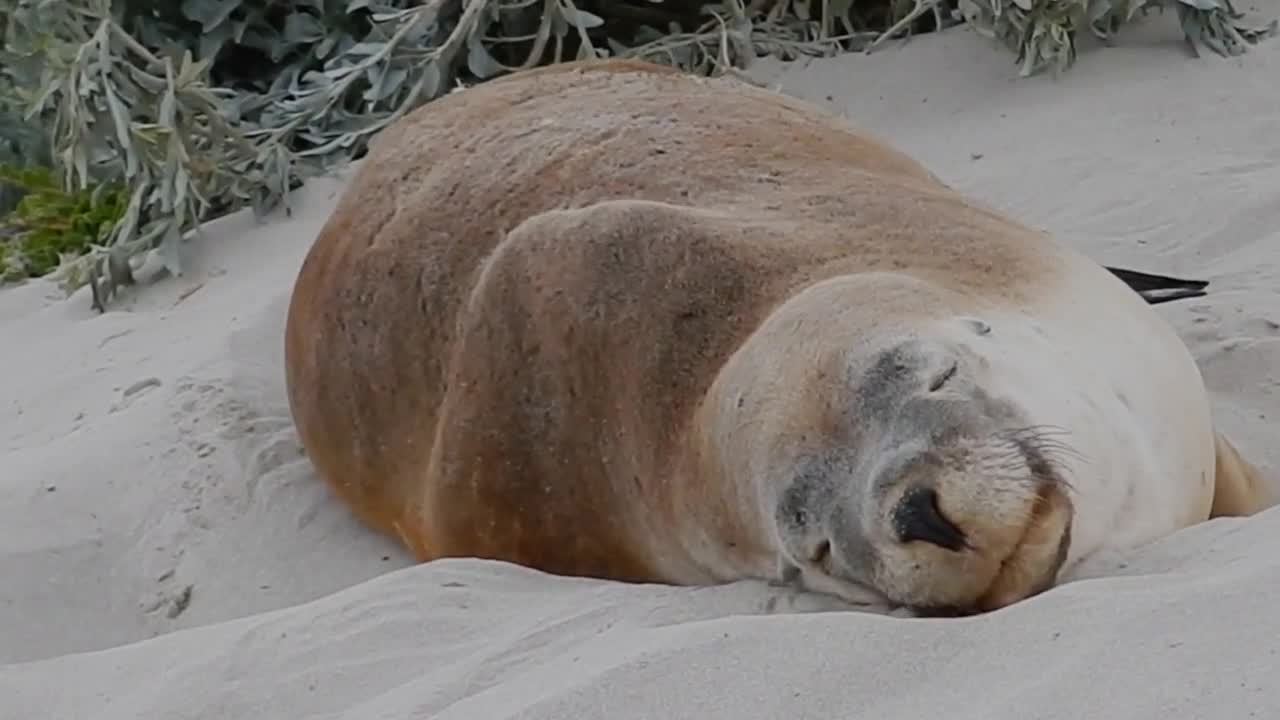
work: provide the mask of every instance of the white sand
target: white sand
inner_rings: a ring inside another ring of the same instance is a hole
[[[412,567],[400,549],[359,527],[318,483],[298,449],[284,401],[280,351],[283,314],[294,273],[340,185],[316,181],[300,195],[293,219],[260,226],[242,216],[223,220],[188,249],[189,275],[155,284],[97,317],[83,293],[65,301],[44,281],[0,292],[0,702],[0,719],[373,718],[544,719],[965,718],[1268,718],[1280,715],[1280,512],[1207,523],[1124,557],[1098,560],[1082,570],[1084,578],[1001,612],[965,620],[904,620],[848,613],[785,613],[801,601],[754,583],[704,589],[630,586],[550,577],[497,563],[460,560]],[[1068,76],[1016,80],[1010,56],[963,29],[854,58],[755,69],[795,94],[831,104],[900,144],[956,185],[1060,234],[1105,262],[1211,279],[1211,297],[1161,306],[1201,361],[1221,425],[1266,469],[1280,473],[1280,280],[1280,39],[1233,60],[1186,56],[1171,15],[1122,36],[1122,47],[1086,52]]]

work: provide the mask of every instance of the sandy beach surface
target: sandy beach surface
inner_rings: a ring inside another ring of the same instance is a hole
[[[1280,508],[1248,519],[1218,519],[1120,557],[1098,558],[1049,593],[993,614],[961,620],[910,620],[821,610],[823,603],[753,582],[709,588],[638,586],[553,577],[500,563],[463,560],[416,565],[394,544],[360,527],[315,478],[291,428],[283,389],[281,334],[289,290],[303,255],[341,190],[341,177],[313,182],[295,197],[292,218],[225,217],[185,248],[188,273],[128,293],[104,315],[93,313],[83,292],[68,299],[44,280],[0,292],[0,720],[511,718],[557,720],[825,718],[1021,720],[1069,718],[1272,718],[1280,716]],[[1280,470],[1280,38],[1237,58],[1189,57],[1172,14],[1150,17],[1106,50],[1089,45],[1069,74],[1018,80],[1011,55],[964,28],[891,45],[877,54],[793,63],[761,62],[751,72],[782,90],[837,109],[908,150],[953,185],[1049,230],[1103,262],[1211,280],[1210,297],[1158,306],[1199,360],[1222,428],[1269,474]]]

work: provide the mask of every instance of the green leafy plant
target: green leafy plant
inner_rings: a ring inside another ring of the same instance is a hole
[[[35,92],[26,91],[30,116],[48,116],[52,149],[66,188],[84,190],[102,182],[119,182],[128,189],[126,210],[101,244],[59,266],[60,277],[69,291],[88,281],[93,285],[95,306],[102,307],[129,275],[118,271],[146,250],[157,249],[170,272],[182,272],[177,252],[181,238],[213,213],[227,212],[251,203],[260,210],[282,197],[288,172],[288,157],[279,169],[280,155],[249,141],[242,130],[225,115],[225,105],[235,93],[210,87],[207,81],[207,61],[196,61],[189,51],[161,57],[125,32],[107,0],[85,2],[21,3],[15,10],[9,54],[43,59],[41,81]]]
[[[873,49],[889,39],[966,22],[1014,49],[1024,74],[1071,66],[1079,31],[1106,37],[1148,9],[1176,8],[1186,40],[1229,56],[1275,32],[1276,23],[1251,28],[1226,0],[0,0],[0,147],[22,148],[24,163],[53,167],[68,198],[102,187],[119,188],[125,203],[118,220],[79,255],[63,253],[56,272],[68,292],[88,282],[99,310],[131,279],[131,268],[146,253],[155,252],[172,273],[182,272],[180,244],[210,218],[248,206],[260,214],[286,204],[289,191],[307,178],[360,156],[375,133],[415,108],[455,89],[516,70],[581,58],[614,56],[648,59],[698,73],[736,72],[760,54],[792,58]],[[39,143],[20,135],[21,128],[44,130]]]
[[[0,164],[0,184],[20,189],[24,194],[0,226],[0,275],[8,279],[43,276],[59,267],[66,258],[81,255],[105,238],[124,214],[125,196],[119,184],[102,184],[86,190],[70,192],[63,189],[61,181],[46,167],[21,167]]]
[[[1105,41],[1137,16],[1154,10],[1163,11],[1171,6],[1176,12],[1187,44],[1194,53],[1200,44],[1224,56],[1238,55],[1246,51],[1248,46],[1276,33],[1277,20],[1260,24],[1248,23],[1229,0],[961,0],[960,10],[970,24],[983,34],[1000,40],[1017,53],[1021,74],[1028,75],[1047,69],[1063,71],[1072,65],[1076,57],[1075,39],[1078,33],[1086,30]]]
[[[34,85],[38,79],[38,73],[28,64],[14,62],[14,58],[6,58],[0,53],[0,73],[0,164],[16,167],[25,167],[33,165],[48,167],[52,161],[47,134],[37,120],[25,117],[26,105],[21,95],[20,88]],[[12,211],[25,192],[14,184],[0,183],[0,219]],[[5,39],[10,21],[9,17],[0,12],[0,40]]]

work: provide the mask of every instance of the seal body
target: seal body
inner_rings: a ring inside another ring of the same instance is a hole
[[[695,78],[640,62],[569,63],[520,73],[440,98],[380,134],[303,262],[294,290],[286,330],[286,380],[297,431],[322,479],[369,525],[399,537],[421,560],[463,556],[505,560],[553,573],[633,581],[699,584],[754,578],[791,582],[853,602],[906,607],[921,612],[976,612],[1006,605],[1051,587],[1063,568],[1097,551],[1144,543],[1216,514],[1250,514],[1274,502],[1272,489],[1212,426],[1207,392],[1186,346],[1144,300],[1102,266],[1045,235],[952,190],[914,160],[818,107],[733,80]]]

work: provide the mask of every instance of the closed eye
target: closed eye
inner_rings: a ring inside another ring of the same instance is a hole
[[[935,376],[928,387],[930,392],[934,392],[940,389],[956,374],[958,367],[958,363],[953,361],[947,369]]]

